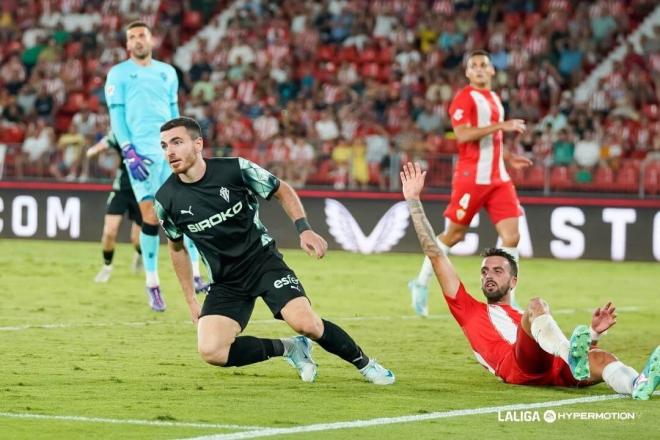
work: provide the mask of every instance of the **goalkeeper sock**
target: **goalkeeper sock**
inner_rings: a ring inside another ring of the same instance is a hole
[[[568,365],[568,358],[570,343],[557,324],[553,317],[549,314],[543,314],[533,319],[531,326],[532,336],[543,350],[555,356],[560,356]]]
[[[369,358],[364,354],[359,346],[355,342],[343,329],[331,322],[322,319],[324,326],[324,331],[322,335],[316,342],[325,350],[335,355],[352,364],[359,369],[364,368],[369,363]]]
[[[632,395],[634,381],[638,377],[638,373],[632,368],[624,364],[620,361],[615,361],[606,365],[603,370],[602,375],[604,382],[612,388],[616,393]]]
[[[281,340],[277,339],[266,339],[249,336],[241,336],[236,338],[230,347],[227,362],[223,367],[238,367],[252,364],[264,361],[271,357],[282,356],[284,353],[284,347]]]
[[[140,233],[140,246],[142,250],[142,255],[147,281],[147,287],[154,287],[159,285],[158,272],[157,274],[158,264],[158,255],[159,245],[158,226],[146,223],[143,223],[141,232]]]
[[[417,282],[419,285],[426,286],[428,285],[430,280],[434,273],[431,261],[428,257],[425,257],[422,265],[421,269],[417,278]],[[441,250],[447,255],[449,255],[450,247],[445,244],[438,238],[435,238]]]

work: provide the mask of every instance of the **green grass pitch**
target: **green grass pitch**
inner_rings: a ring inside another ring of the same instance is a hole
[[[587,389],[532,388],[502,384],[476,362],[460,329],[449,316],[436,283],[431,290],[429,320],[413,317],[406,283],[418,269],[422,256],[409,254],[365,256],[333,251],[319,262],[296,250],[284,250],[285,257],[302,281],[318,314],[343,326],[370,355],[395,372],[398,383],[388,388],[365,383],[355,369],[315,346],[314,354],[320,370],[316,383],[305,385],[281,358],[239,369],[221,369],[204,364],[196,353],[196,335],[170,265],[166,247],[161,247],[161,279],[168,310],[160,315],[149,310],[141,276],[130,273],[131,247],[122,243],[116,252],[114,275],[107,285],[96,285],[92,280],[100,266],[100,245],[93,243],[1,240],[0,249],[0,439],[168,439],[237,433],[254,427],[279,428],[425,414],[445,411],[565,400],[613,393],[603,384]],[[517,296],[521,304],[533,296],[543,296],[550,304],[562,329],[568,334],[577,323],[589,323],[589,310],[611,299],[620,309],[618,323],[599,344],[639,371],[651,350],[660,343],[660,271],[657,263],[570,261],[523,259]],[[270,438],[326,439],[361,438],[369,439],[506,438],[656,438],[660,429],[660,395],[645,403],[624,399],[556,407],[556,412],[633,412],[635,420],[576,420],[504,422],[494,413],[283,435]],[[245,334],[267,337],[283,337],[293,334],[285,324],[274,321],[260,301]],[[478,274],[479,258],[452,258],[469,291],[480,297]]]

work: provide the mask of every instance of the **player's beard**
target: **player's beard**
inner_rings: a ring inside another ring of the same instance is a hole
[[[486,288],[486,286],[482,284],[481,288],[483,293],[486,297],[489,303],[498,303],[507,295],[510,290],[510,281],[505,284],[507,285],[500,286],[495,283],[497,285],[497,289],[494,290]]]
[[[136,58],[140,60],[144,60],[150,57],[151,55],[151,51],[148,47],[144,46],[140,48],[136,48],[132,51],[132,55]]]

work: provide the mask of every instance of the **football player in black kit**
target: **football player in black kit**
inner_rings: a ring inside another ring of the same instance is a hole
[[[308,382],[315,381],[317,367],[311,356],[312,340],[316,341],[321,347],[354,365],[367,380],[375,384],[388,385],[395,382],[394,374],[366,355],[351,337],[337,325],[321,318],[313,311],[301,283],[294,272],[288,267],[260,218],[258,197],[268,199],[274,196],[294,223],[299,234],[301,247],[311,256],[322,259],[327,249],[327,242],[311,229],[300,200],[291,186],[257,165],[240,157],[203,159],[202,155],[203,141],[200,127],[194,119],[182,117],[166,122],[161,128],[161,144],[173,173],[157,192],[155,204],[158,216],[167,236],[173,265],[189,307],[192,319],[198,328],[198,350],[202,358],[210,364],[225,367],[238,367],[263,361],[281,355],[297,370],[302,380]],[[257,297],[262,297],[276,318],[284,320],[291,328],[302,336],[280,339],[268,339],[251,336],[239,336],[248,324]],[[210,290],[201,308],[195,297],[190,266],[182,239],[187,235],[196,245],[212,277]]]

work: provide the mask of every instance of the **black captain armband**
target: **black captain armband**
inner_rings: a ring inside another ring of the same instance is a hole
[[[294,224],[299,235],[300,234],[306,230],[310,230],[312,229],[306,217],[303,217],[296,220],[295,220]]]

